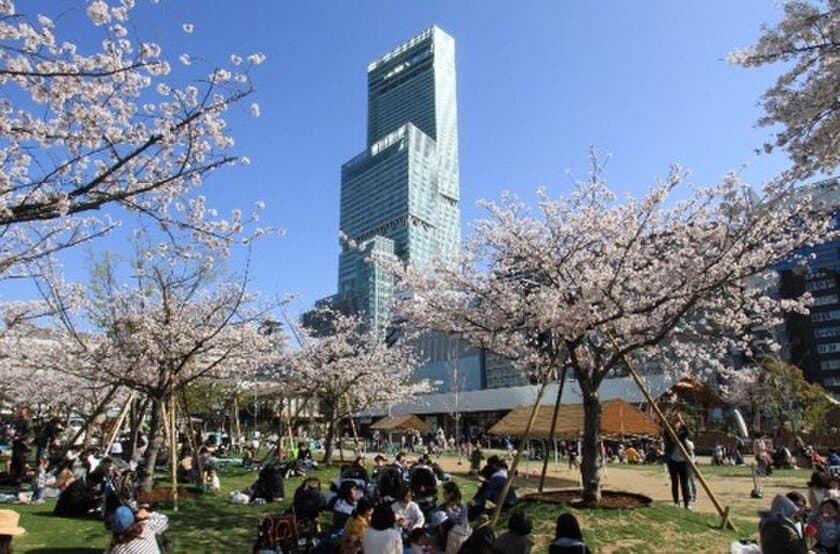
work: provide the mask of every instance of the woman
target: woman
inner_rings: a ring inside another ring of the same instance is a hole
[[[356,508],[351,516],[347,521],[345,525],[340,546],[340,554],[361,554],[363,551],[363,536],[370,523],[373,512],[373,504],[365,498],[361,498],[356,504]]]
[[[569,513],[564,513],[557,517],[555,539],[549,547],[549,554],[591,554],[591,552],[584,542],[580,526],[575,516]]]
[[[679,507],[679,490],[682,490],[683,504],[686,509],[690,509],[691,495],[689,481],[689,464],[682,450],[672,438],[670,433],[665,433],[665,459],[670,477],[672,498],[675,506]],[[677,415],[674,420],[673,425],[677,438],[685,450],[688,450],[686,443],[689,437],[689,432],[681,417]]]
[[[370,526],[365,531],[363,537],[363,550],[366,553],[377,554],[402,554],[403,550],[401,534],[395,527],[395,518],[394,513],[388,504],[381,504],[374,509],[371,519]]]
[[[817,470],[813,472],[809,481],[807,484],[808,488],[807,498],[810,509],[814,512],[819,511],[823,501],[827,498],[833,497],[836,492],[832,487],[832,482],[830,476],[824,471]]]
[[[20,514],[12,510],[0,510],[0,554],[12,554],[13,550],[12,543],[13,537],[19,536],[25,533],[25,529],[19,526]]]
[[[424,527],[425,523],[425,518],[417,503],[412,500],[412,494],[409,488],[405,484],[401,484],[399,490],[397,499],[391,505],[398,526],[402,528],[406,534],[416,528]]]
[[[115,511],[111,526],[112,538],[108,554],[161,554],[157,537],[168,528],[168,520],[165,515],[154,512],[148,512],[142,508],[135,514],[131,509],[125,506],[121,506]]]

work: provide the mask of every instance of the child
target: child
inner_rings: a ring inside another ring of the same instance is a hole
[[[835,498],[827,498],[820,504],[820,511],[816,521],[818,545],[822,546],[827,552],[837,552],[837,548],[840,543],[840,521],[837,516],[840,515],[840,504]]]
[[[414,528],[409,535],[409,550],[410,554],[431,554],[431,537],[427,530],[423,528]]]
[[[43,504],[45,488],[49,483],[48,472],[47,474],[48,460],[45,456],[38,459],[37,467],[33,475],[32,488],[33,493],[31,500],[31,504]]]
[[[220,492],[220,480],[218,474],[217,469],[211,468],[207,470],[205,482],[207,486],[209,491],[214,492]]]

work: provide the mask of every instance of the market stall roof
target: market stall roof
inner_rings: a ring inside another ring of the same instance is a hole
[[[611,436],[634,435],[658,435],[661,429],[652,419],[635,407],[621,399],[614,399],[602,403],[602,410],[600,431],[602,435]],[[571,405],[561,405],[558,415],[555,433],[556,438],[578,437],[583,431],[584,415],[582,403]],[[533,406],[524,405],[515,408],[490,429],[488,433],[499,436],[523,436]],[[540,405],[531,433],[532,438],[549,438],[553,406]]]
[[[398,416],[388,416],[371,425],[371,429],[386,431],[410,431],[414,430],[422,432],[427,432],[427,425],[421,419],[414,415],[402,415]]]

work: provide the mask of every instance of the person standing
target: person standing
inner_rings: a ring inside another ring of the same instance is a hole
[[[31,450],[31,444],[33,436],[32,422],[29,416],[29,411],[27,407],[23,406],[19,408],[14,424],[14,436],[12,444],[11,477],[16,486],[20,484],[26,477],[26,461]]]
[[[690,509],[690,504],[691,496],[689,486],[688,463],[682,451],[673,440],[670,433],[665,433],[665,439],[664,458],[666,462],[671,483],[671,492],[674,505],[678,507],[680,503],[680,489],[682,493],[683,504],[686,509]],[[687,450],[685,442],[689,436],[689,432],[687,427],[681,417],[677,415],[672,424],[677,438]]]

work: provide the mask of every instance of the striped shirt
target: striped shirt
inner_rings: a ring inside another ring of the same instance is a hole
[[[164,515],[153,511],[147,519],[142,521],[143,531],[141,535],[132,541],[125,543],[113,545],[109,551],[109,554],[161,554],[157,541],[157,535],[165,531],[168,527],[168,518]]]

